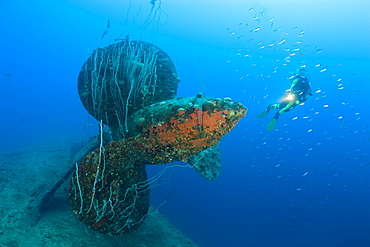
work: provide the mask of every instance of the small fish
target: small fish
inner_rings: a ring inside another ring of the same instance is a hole
[[[268,20],[269,22],[274,20],[274,17],[273,17]]]
[[[256,32],[260,30],[260,28],[258,27],[256,28],[255,29],[250,31],[251,32]]]
[[[280,31],[282,28],[283,27],[279,27],[272,32],[275,32]]]
[[[279,45],[283,44],[286,40],[287,39],[284,39],[277,44]]]
[[[254,10],[254,8],[250,8],[248,11],[250,12]]]

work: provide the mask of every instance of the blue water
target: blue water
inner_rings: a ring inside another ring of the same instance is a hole
[[[179,85],[178,96],[193,96],[202,90],[200,73],[204,78],[206,97],[229,97],[244,104],[249,110],[247,115],[220,143],[222,170],[220,177],[214,181],[207,181],[190,168],[178,168],[166,184],[152,191],[152,204],[158,205],[175,189],[160,210],[176,226],[200,246],[277,246],[360,247],[370,246],[370,113],[368,109],[370,88],[369,80],[370,52],[370,4],[367,0],[349,1],[253,1],[157,1],[154,10],[161,4],[158,14],[148,26],[143,25],[151,7],[149,1],[135,1],[129,10],[130,1],[97,0],[93,1],[28,1],[14,0],[1,3],[0,28],[0,74],[1,110],[0,147],[4,152],[39,143],[54,141],[84,141],[98,130],[96,123],[88,115],[80,102],[77,92],[77,76],[84,61],[95,47],[107,45],[122,34],[157,44],[171,56],[182,80]],[[281,116],[274,131],[266,131],[266,126],[273,113],[261,120],[255,117],[270,104],[276,103],[289,87],[289,78],[296,69],[304,66],[311,78],[311,84],[314,94],[306,103]],[[108,19],[111,23],[108,35],[101,40]],[[161,167],[149,167],[149,173],[154,174]]]

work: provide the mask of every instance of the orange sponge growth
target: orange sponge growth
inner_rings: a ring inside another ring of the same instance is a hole
[[[186,160],[191,156],[199,152],[217,144],[220,139],[225,135],[233,128],[240,119],[246,115],[246,108],[241,104],[237,102],[233,102],[220,99],[196,98],[179,98],[179,99],[168,101],[153,105],[148,109],[150,113],[146,119],[146,123],[141,130],[141,134],[146,140],[151,149],[156,150],[165,148],[171,150],[171,156],[174,160]]]
[[[197,148],[203,149],[217,144],[221,137],[228,133],[234,125],[226,125],[228,111],[219,111],[215,110],[211,112],[209,111],[202,111],[196,107],[188,110],[188,115],[185,117],[177,117],[171,118],[168,122],[153,124],[149,129],[149,136],[154,139],[158,145],[171,145],[176,146],[177,149],[192,149]]]

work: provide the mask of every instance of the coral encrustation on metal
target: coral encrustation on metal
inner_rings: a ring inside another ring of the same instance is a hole
[[[70,199],[73,211],[82,222],[92,229],[112,235],[131,232],[140,226],[148,213],[149,205],[149,190],[151,181],[147,179],[145,164],[163,164],[179,160],[185,161],[190,157],[204,150],[217,144],[225,134],[232,130],[239,120],[246,115],[247,110],[242,104],[226,99],[216,99],[200,97],[191,98],[179,98],[158,103],[145,107],[133,114],[130,118],[129,133],[133,137],[109,143],[100,147],[86,157],[83,161],[76,165],[76,171],[73,176],[70,188]]]

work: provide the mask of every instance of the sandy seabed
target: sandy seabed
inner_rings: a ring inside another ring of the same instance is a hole
[[[119,236],[110,236],[101,234],[86,227],[73,215],[68,199],[68,181],[59,189],[46,209],[40,214],[35,215],[34,210],[30,209],[30,203],[40,191],[53,184],[68,168],[68,160],[73,152],[73,146],[70,141],[47,144],[37,144],[0,154],[0,246],[14,247],[55,246],[61,247],[66,246],[92,246],[101,247],[116,246],[139,247],[192,247],[197,245],[188,238],[175,227],[160,213],[150,214],[139,229],[132,233]]]

